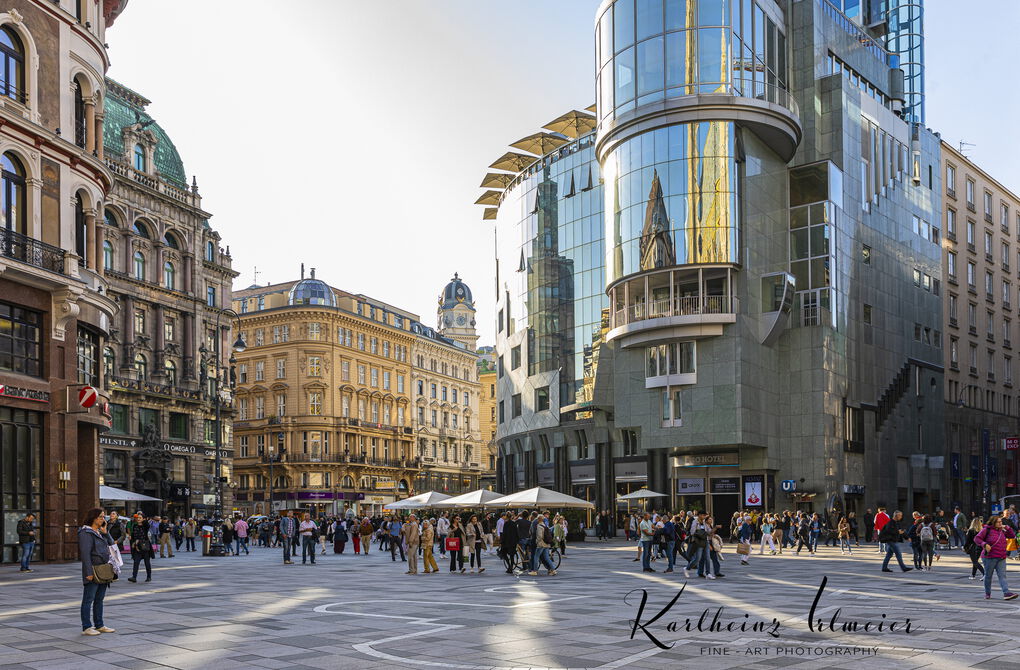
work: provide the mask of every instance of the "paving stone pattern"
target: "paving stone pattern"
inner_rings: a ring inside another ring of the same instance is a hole
[[[105,623],[118,631],[93,638],[79,635],[80,571],[78,564],[36,565],[33,573],[20,575],[15,564],[0,566],[0,668],[137,669],[326,668],[602,668],[869,668],[981,668],[987,670],[1020,668],[1020,633],[1015,632],[1020,601],[1004,602],[995,583],[992,600],[984,601],[981,581],[969,581],[969,562],[959,549],[946,553],[931,573],[882,573],[876,547],[862,547],[849,557],[832,548],[821,548],[819,556],[752,556],[750,566],[741,566],[729,545],[722,566],[725,577],[714,581],[663,573],[664,561],[653,563],[658,572],[645,574],[633,560],[634,545],[619,541],[570,545],[558,576],[507,576],[496,557],[485,557],[485,574],[449,574],[449,561],[439,556],[440,574],[405,575],[406,565],[381,552],[317,556],[317,565],[283,565],[280,549],[253,549],[250,556],[212,558],[181,552],[174,558],[156,559],[152,583],[115,582],[106,598]],[[811,632],[806,621],[823,575],[828,580],[815,616],[845,622],[911,621],[912,632]],[[638,621],[669,649],[660,649],[640,629],[631,637],[643,589],[649,598]],[[733,630],[684,631],[688,617],[694,627],[705,610],[704,629],[715,617]],[[750,628],[754,621],[779,622],[778,637]],[[686,584],[677,604],[654,623],[647,623]],[[1008,575],[1020,590],[1020,563],[1010,562]]]

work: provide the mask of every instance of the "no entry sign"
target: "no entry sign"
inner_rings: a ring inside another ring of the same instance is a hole
[[[89,386],[84,386],[79,392],[78,397],[80,406],[87,409],[94,406],[98,399],[98,394],[96,388]]]

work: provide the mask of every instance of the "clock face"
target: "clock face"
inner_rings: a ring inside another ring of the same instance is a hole
[[[458,316],[456,320],[458,325],[462,326],[466,323],[466,319],[465,316],[461,315],[459,316]]]

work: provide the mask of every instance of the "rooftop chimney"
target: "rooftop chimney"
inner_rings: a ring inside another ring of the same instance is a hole
[[[304,263],[301,263],[300,279],[303,280],[304,278],[305,272],[305,268]]]
[[[310,273],[311,273],[310,275],[312,279],[315,279],[315,268],[311,268]]]

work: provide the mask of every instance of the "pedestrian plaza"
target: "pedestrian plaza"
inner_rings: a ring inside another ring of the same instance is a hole
[[[368,556],[325,554],[313,565],[283,565],[280,549],[254,548],[250,556],[212,558],[189,552],[155,561],[152,583],[117,581],[106,596],[105,621],[118,632],[83,638],[79,623],[80,563],[36,564],[32,573],[19,574],[13,564],[0,572],[0,667],[7,669],[228,668],[603,668],[958,668],[1007,669],[1019,667],[1015,624],[1020,605],[1002,601],[995,584],[993,601],[983,600],[981,581],[969,581],[969,561],[960,550],[947,551],[931,573],[882,573],[876,546],[861,547],[850,557],[824,546],[817,557],[752,555],[749,566],[740,566],[732,546],[727,544],[722,578],[712,581],[663,573],[665,560],[653,562],[656,573],[642,572],[632,542],[570,544],[557,576],[508,576],[496,556],[487,557],[485,574],[449,574],[449,560],[439,555],[440,573],[405,575],[406,565],[374,549]],[[824,575],[828,580],[813,613],[827,628],[813,633],[806,622]],[[688,582],[673,607],[655,621],[651,620]],[[886,622],[882,632],[861,630],[865,622]],[[1008,575],[1020,587],[1020,568],[1011,561]],[[846,622],[857,622],[858,632],[840,632]],[[643,590],[648,594],[643,612],[638,612]]]

